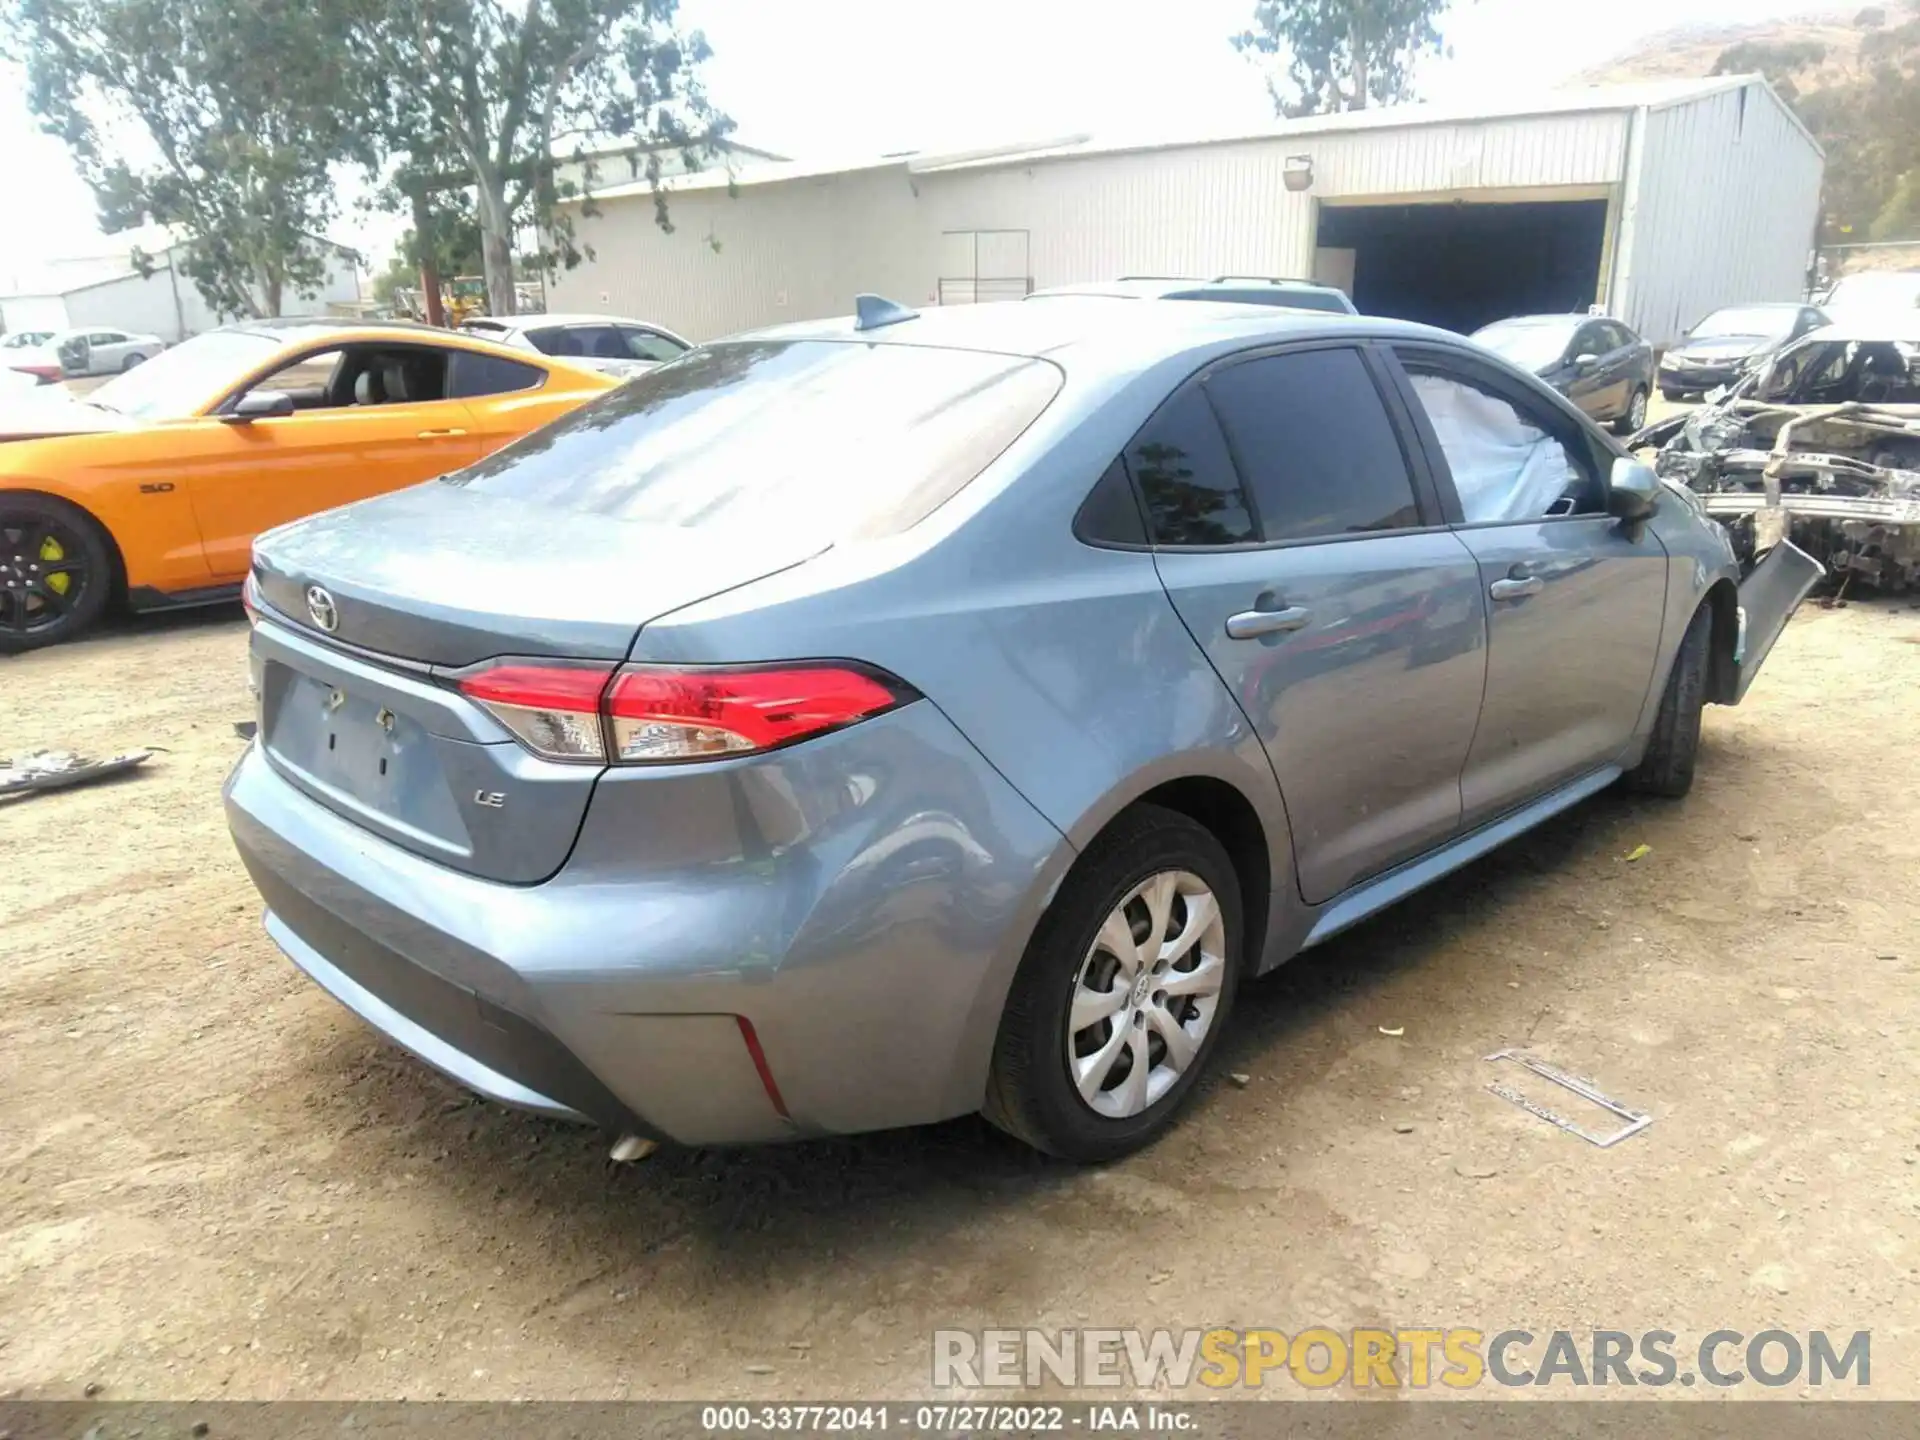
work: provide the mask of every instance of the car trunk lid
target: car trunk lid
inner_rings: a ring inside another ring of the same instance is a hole
[[[469,491],[455,482],[438,481],[324,513],[269,532],[255,541],[254,570],[260,596],[272,610],[334,642],[405,661],[455,669],[503,654],[615,660],[624,658],[640,625],[657,616],[801,562],[816,551],[777,535],[749,535],[645,524]]]
[[[458,486],[434,484],[309,518],[263,536],[256,546],[254,595],[263,615],[252,640],[260,744],[276,769],[320,804],[394,843],[462,871],[510,883],[535,883],[555,873],[570,850],[602,763],[545,760],[521,745],[494,715],[456,689],[456,672],[501,656],[562,657],[613,670],[647,620],[807,559],[795,544],[730,537],[724,544],[698,534],[464,493]]]

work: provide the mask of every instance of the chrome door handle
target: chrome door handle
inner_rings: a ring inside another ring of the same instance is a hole
[[[430,429],[419,431],[416,438],[424,440],[443,438],[461,437],[467,433],[464,428],[450,427],[450,428]]]
[[[1497,601],[1521,599],[1542,593],[1546,584],[1538,575],[1519,579],[1503,579],[1492,583],[1489,590],[1491,598]]]
[[[1254,610],[1232,615],[1227,619],[1225,628],[1229,638],[1237,640],[1255,639],[1268,635],[1296,631],[1305,627],[1311,621],[1311,611],[1300,607],[1290,607],[1284,609],[1269,611]]]

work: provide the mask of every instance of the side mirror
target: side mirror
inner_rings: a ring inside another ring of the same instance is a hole
[[[1608,510],[1611,515],[1626,520],[1643,520],[1653,515],[1657,508],[1662,483],[1654,470],[1642,462],[1623,457],[1615,460],[1609,480]]]
[[[222,418],[232,423],[246,424],[258,419],[292,416],[296,411],[292,397],[285,392],[261,390],[249,392],[240,398],[231,411]]]
[[[1599,356],[1593,353],[1584,352],[1574,358],[1573,364],[1576,369],[1583,371],[1591,369],[1598,364]]]

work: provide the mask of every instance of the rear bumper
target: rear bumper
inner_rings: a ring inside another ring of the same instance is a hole
[[[462,1085],[520,1109],[696,1144],[741,1143],[932,1122],[978,1108],[1003,997],[1043,900],[1072,853],[1063,838],[998,776],[932,705],[925,702],[757,761],[684,768],[671,778],[625,771],[601,779],[568,865],[544,885],[513,886],[465,875],[389,843],[312,801],[250,746],[226,784],[228,820],[238,851],[266,902],[268,933],[303,971],[367,1023]],[[768,1089],[738,1019],[750,1022],[774,1084]]]

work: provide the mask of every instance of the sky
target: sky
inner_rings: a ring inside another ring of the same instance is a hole
[[[1253,0],[703,0],[680,0],[683,23],[705,31],[715,53],[706,73],[710,95],[737,122],[739,140],[798,158],[831,160],[905,149],[955,149],[1016,139],[1260,126],[1273,117],[1260,70],[1227,42],[1249,23]],[[1821,0],[1609,0],[1599,7],[1568,0],[1458,0],[1443,26],[1452,54],[1423,61],[1415,80],[1422,98],[1470,103],[1476,95],[1542,90],[1604,61],[1651,35],[1681,25],[1733,23],[1834,8]],[[37,133],[15,76],[0,75],[0,189],[14,204],[0,227],[0,294],[16,291],[48,259],[101,253],[113,247],[95,228],[93,202],[59,141]],[[398,225],[342,218],[335,236],[381,259],[390,251]]]

